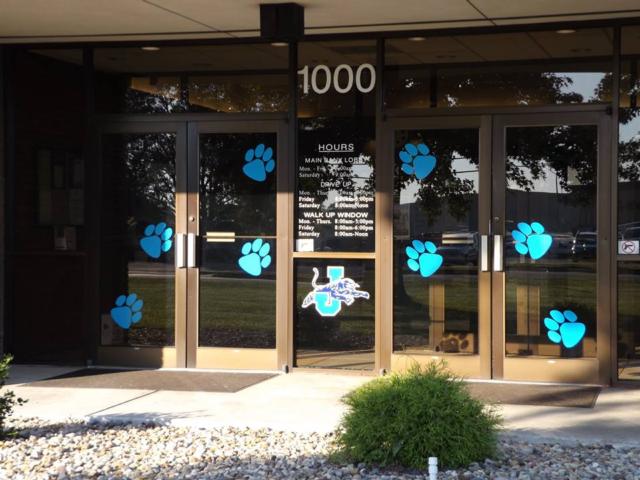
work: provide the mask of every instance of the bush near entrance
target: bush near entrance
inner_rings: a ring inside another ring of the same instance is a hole
[[[338,456],[353,462],[362,462],[384,466],[400,466],[419,469],[426,468],[429,457],[437,457],[440,465],[447,468],[457,468],[494,456],[496,452],[497,434],[501,419],[494,409],[471,396],[461,379],[448,371],[445,364],[433,362],[426,367],[414,366],[406,372],[376,379],[349,393],[342,401],[350,408],[342,421],[337,437]]]
[[[5,421],[12,414],[14,406],[26,403],[26,401],[20,398],[15,397],[15,394],[11,391],[5,391],[0,397],[0,439],[5,432]],[[0,390],[2,390],[9,372],[9,365],[12,359],[12,357],[8,355],[0,358]]]

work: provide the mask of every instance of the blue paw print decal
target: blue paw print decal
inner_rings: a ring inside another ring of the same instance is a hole
[[[265,181],[267,177],[267,173],[271,173],[275,167],[275,159],[272,158],[273,154],[273,150],[271,147],[265,148],[265,144],[259,144],[253,149],[247,150],[245,154],[245,163],[243,167],[243,171],[246,176],[256,181],[260,182]]]
[[[115,306],[111,310],[111,318],[118,326],[124,329],[129,329],[131,325],[139,322],[142,317],[142,313],[143,301],[137,297],[135,293],[128,295],[120,295],[115,302]]]
[[[399,157],[402,162],[401,168],[403,172],[409,175],[414,175],[419,180],[426,178],[434,169],[436,165],[436,160],[435,156],[429,155],[430,149],[423,143],[416,145],[409,143],[407,143],[399,153]]]
[[[550,317],[544,318],[544,324],[548,330],[548,338],[555,343],[562,343],[565,348],[571,348],[577,345],[584,337],[586,330],[585,324],[577,321],[578,319],[577,315],[572,310],[566,310],[563,312],[554,309],[550,311]]]
[[[266,269],[271,263],[270,248],[270,244],[259,238],[251,242],[246,242],[242,247],[241,252],[243,256],[239,258],[238,263],[241,269],[253,276],[260,276],[263,269]]]
[[[155,259],[159,258],[162,253],[166,253],[171,249],[173,242],[173,230],[171,227],[167,227],[166,223],[162,222],[155,225],[151,224],[146,227],[144,231],[144,236],[139,242],[142,249],[147,255]]]
[[[407,263],[410,269],[415,272],[419,271],[421,276],[426,278],[431,276],[439,269],[443,262],[443,257],[437,253],[437,248],[434,243],[429,241],[423,242],[414,239],[411,246],[406,247],[406,253],[408,258]]]
[[[519,254],[524,255],[528,253],[533,260],[541,259],[547,253],[551,246],[553,240],[551,235],[544,233],[545,229],[543,225],[537,222],[533,222],[530,224],[523,222],[517,223],[517,229],[512,231],[512,237],[515,243],[515,249]]]

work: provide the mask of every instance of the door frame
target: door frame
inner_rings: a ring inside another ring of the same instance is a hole
[[[395,131],[401,130],[449,129],[456,128],[478,128],[479,178],[478,217],[478,235],[487,236],[491,233],[489,228],[491,203],[491,115],[479,115],[417,116],[396,117],[385,121],[383,127],[383,149],[381,157],[386,160],[377,164],[378,199],[377,208],[377,230],[381,232],[378,244],[378,271],[381,295],[381,338],[380,342],[381,354],[389,360],[385,363],[393,370],[405,369],[413,362],[425,364],[434,360],[445,360],[451,368],[462,375],[474,378],[491,378],[491,372],[491,272],[481,270],[481,261],[478,262],[478,353],[471,355],[462,355],[426,352],[424,354],[393,352],[393,236],[395,153]]]
[[[90,321],[89,329],[94,350],[93,356],[98,364],[111,365],[181,367],[185,366],[181,360],[184,356],[184,343],[179,340],[184,337],[186,290],[186,274],[175,268],[175,311],[174,315],[175,341],[174,346],[152,346],[136,347],[120,345],[101,345],[100,314],[101,280],[101,220],[103,184],[103,164],[102,139],[104,135],[115,134],[133,134],[175,133],[176,204],[175,231],[179,231],[186,227],[187,157],[187,124],[176,119],[147,122],[126,116],[113,119],[102,119],[93,124],[92,133],[93,158],[99,159],[93,168],[87,168],[88,186],[94,194],[93,202],[89,202],[87,214],[87,246],[89,254],[89,278],[93,279],[94,288],[89,289]]]
[[[281,286],[278,291],[277,306],[280,310],[276,315],[276,346],[274,360],[267,368],[274,370],[287,365],[292,354],[293,336],[291,322],[287,320],[292,317],[291,292],[293,237],[293,176],[289,143],[288,113],[187,113],[183,114],[113,114],[95,115],[90,126],[93,158],[97,159],[94,168],[87,168],[87,186],[94,194],[93,202],[87,204],[87,246],[89,254],[89,277],[94,287],[89,289],[89,328],[93,359],[99,365],[118,365],[175,368],[195,367],[196,343],[188,341],[195,327],[197,343],[197,312],[192,304],[197,305],[197,287],[197,276],[187,268],[176,268],[175,341],[174,346],[101,346],[100,317],[100,272],[102,189],[102,135],[110,134],[176,133],[176,233],[197,233],[198,213],[198,132],[203,128],[216,128],[219,132],[248,131],[265,131],[257,125],[269,125],[278,135],[277,200],[277,285]],[[196,222],[187,222],[191,212],[195,212]],[[186,192],[180,199],[180,209],[178,203],[179,192]],[[234,368],[233,364],[217,368]],[[227,353],[238,349],[228,348]],[[246,364],[235,368],[247,368]]]
[[[215,119],[188,122],[188,187],[189,195],[187,211],[187,234],[193,234],[201,242],[199,224],[200,217],[199,204],[199,168],[200,164],[199,135],[213,133],[273,133],[277,134],[276,201],[276,344],[274,349],[223,347],[198,347],[199,283],[199,261],[194,268],[187,268],[187,298],[185,366],[189,368],[214,368],[276,370],[287,364],[287,360],[292,344],[289,340],[290,321],[288,321],[293,287],[289,281],[292,276],[292,268],[291,253],[293,249],[292,224],[293,216],[291,178],[291,167],[288,151],[288,127],[285,114],[279,118],[265,118],[261,115],[253,114],[241,114]]]
[[[492,123],[493,144],[492,159],[493,176],[492,231],[506,238],[505,221],[506,182],[505,175],[505,156],[506,128],[564,125],[595,125],[597,129],[597,168],[596,221],[597,225],[596,298],[597,331],[596,348],[596,357],[568,359],[545,357],[526,357],[510,358],[505,355],[506,275],[505,270],[492,272],[492,377],[497,379],[558,382],[566,382],[565,378],[573,378],[572,383],[608,384],[612,381],[611,346],[613,340],[611,316],[611,257],[613,240],[609,218],[611,210],[611,189],[613,170],[610,145],[611,133],[611,116],[603,111],[587,111],[583,112],[527,113],[494,115]],[[553,369],[546,368],[552,361]]]
[[[578,359],[585,363],[597,361],[596,374],[587,379],[591,383],[605,385],[614,381],[615,335],[613,330],[611,287],[615,279],[612,275],[612,265],[615,260],[615,232],[609,219],[614,203],[611,195],[617,179],[617,163],[612,160],[611,144],[612,120],[610,106],[594,104],[532,107],[461,108],[456,110],[440,108],[400,109],[387,109],[383,118],[379,157],[381,161],[377,163],[376,217],[378,274],[380,310],[380,332],[377,350],[382,366],[394,370],[406,368],[412,359],[424,363],[443,357],[455,371],[464,375],[471,376],[452,361],[452,356],[411,355],[400,361],[403,354],[393,352],[393,180],[395,160],[394,131],[398,129],[443,128],[449,127],[480,126],[480,189],[486,191],[490,206],[481,207],[480,219],[487,218],[487,234],[493,234],[493,206],[495,191],[493,173],[497,144],[501,140],[497,132],[499,121],[528,125],[548,125],[550,118],[578,125],[592,124],[598,125],[598,175],[597,198],[598,247],[597,254],[597,357],[593,359]],[[500,323],[500,333],[494,328],[496,315],[504,322],[503,300],[496,304],[496,289],[500,288],[500,295],[504,295],[503,273],[490,271],[489,280],[479,282],[480,303],[487,300],[489,313],[487,320],[478,319],[480,367],[476,378],[504,379],[504,323]],[[493,352],[498,337],[501,352]],[[480,233],[486,227],[480,223]],[[494,252],[490,249],[490,259]]]

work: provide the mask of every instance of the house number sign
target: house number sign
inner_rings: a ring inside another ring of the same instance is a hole
[[[354,69],[351,65],[343,64],[339,65],[332,70],[326,65],[321,64],[314,66],[312,69],[307,65],[296,73],[302,75],[303,91],[306,95],[310,90],[317,94],[325,94],[332,88],[340,94],[344,94],[349,92],[355,87],[360,93],[369,93],[375,88],[376,78],[375,66],[365,62]],[[369,71],[369,78],[363,75],[365,71]]]

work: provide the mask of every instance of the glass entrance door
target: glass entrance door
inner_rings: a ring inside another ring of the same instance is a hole
[[[393,156],[393,250],[391,272],[393,295],[393,350],[391,366],[405,367],[414,362],[422,363],[442,358],[456,371],[473,378],[490,377],[490,275],[488,265],[488,245],[490,194],[489,121],[480,117],[469,118],[407,119],[393,121]]]
[[[100,168],[92,186],[99,194],[87,213],[92,248],[101,253],[92,267],[98,272],[99,290],[95,303],[99,305],[98,362],[105,365],[184,366],[184,339],[186,275],[177,266],[177,251],[181,251],[180,237],[186,228],[186,125],[182,123],[158,123],[120,122],[100,127],[98,139]],[[78,172],[71,172],[66,179],[61,176],[60,181],[74,182]],[[74,205],[69,205],[69,210],[74,211]]]
[[[607,117],[599,114],[582,113],[574,115],[551,115],[503,116],[494,118],[493,201],[494,264],[493,269],[493,377],[514,380],[599,383],[599,372],[608,375],[608,336],[602,332],[608,332],[608,296],[602,285],[606,277],[608,252],[606,191],[610,179],[606,169],[607,148],[601,148]]]
[[[286,271],[287,245],[287,203],[283,190],[286,180],[285,151],[285,124],[280,121],[248,121],[199,122],[189,125],[189,188],[191,192],[188,208],[187,244],[196,254],[187,260],[188,280],[187,365],[191,367],[273,369],[286,362],[278,357],[278,352],[286,353],[286,301],[281,297],[287,293],[276,281]]]

